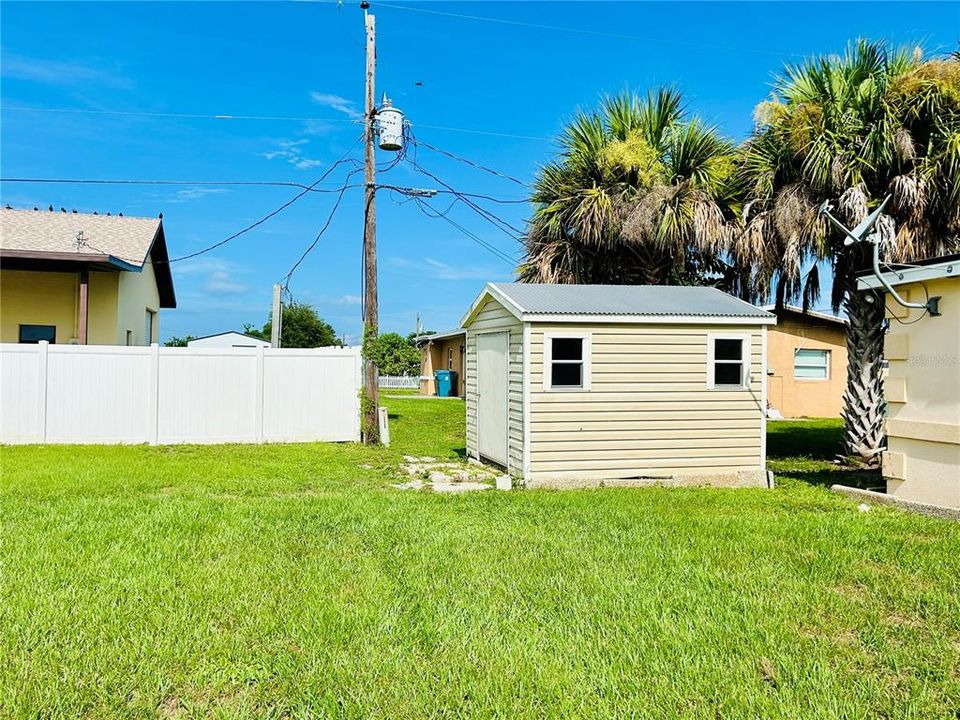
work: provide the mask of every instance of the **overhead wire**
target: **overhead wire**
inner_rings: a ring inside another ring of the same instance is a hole
[[[302,253],[283,278],[283,288],[288,291],[290,281],[294,273],[310,253],[317,245],[322,237],[330,226],[347,190],[351,187],[350,181],[353,176],[362,170],[362,168],[356,168],[348,173],[340,189],[336,199],[323,225],[318,232],[313,240]]]
[[[737,52],[750,52],[775,56],[806,57],[800,53],[764,49],[747,46],[710,43],[644,36],[583,28],[552,25],[485,16],[470,15],[446,11],[378,2],[377,7],[441,16],[513,26],[605,37],[644,42]]]
[[[500,259],[511,265],[516,265],[517,259],[509,255],[450,218],[447,214],[438,212],[423,199],[418,197],[413,197],[417,205],[426,216],[435,218],[442,219],[454,227],[467,237]]]
[[[347,118],[244,114],[223,113],[219,114],[100,109],[78,108],[56,108],[29,106],[14,106],[0,105],[0,111],[21,112],[106,115],[104,116],[182,119],[292,122],[315,122],[349,124],[362,124],[362,120]],[[436,130],[531,141],[549,142],[553,139],[549,137],[518,134],[491,130],[438,125],[421,125],[420,127]]]

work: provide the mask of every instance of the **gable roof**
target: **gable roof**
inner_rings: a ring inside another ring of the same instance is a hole
[[[471,322],[488,297],[493,297],[520,320],[546,322],[672,322],[687,323],[718,322],[722,324],[773,324],[776,320],[775,315],[714,288],[691,286],[611,285],[538,284],[517,283],[489,283],[460,323],[465,326]]]
[[[804,311],[802,307],[793,305],[784,305],[781,312],[827,322],[832,323],[839,324],[846,327],[849,323],[846,318],[824,312],[809,310]],[[777,314],[775,303],[761,306],[765,310]]]
[[[139,273],[150,256],[153,263],[162,308],[177,307],[161,219],[124,216],[12,209],[3,207],[0,211],[0,255],[9,258],[107,264],[115,269]]]

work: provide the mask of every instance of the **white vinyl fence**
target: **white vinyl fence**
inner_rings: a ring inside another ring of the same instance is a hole
[[[359,348],[280,349],[258,348],[192,348],[50,345],[0,344],[0,443],[185,443],[357,441],[360,433],[359,402],[361,371]]]
[[[420,377],[415,375],[413,376],[400,376],[380,375],[378,384],[380,388],[391,389],[419,389]]]

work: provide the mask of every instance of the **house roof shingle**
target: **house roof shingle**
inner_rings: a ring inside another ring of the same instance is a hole
[[[176,300],[161,219],[80,213],[0,208],[0,256],[34,262],[78,262],[108,264],[123,270],[140,272],[150,256],[152,261],[162,308],[176,308]]]
[[[109,255],[131,265],[142,266],[156,238],[161,225],[161,219],[78,213],[24,210],[2,208],[0,212],[0,249],[26,251],[42,253],[99,253]],[[78,248],[78,233],[82,233],[83,244]]]

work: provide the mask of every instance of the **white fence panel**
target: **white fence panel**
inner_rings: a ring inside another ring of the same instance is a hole
[[[42,394],[45,390],[45,385],[40,383],[41,373],[45,371],[40,364],[46,362],[46,355],[41,356],[37,346],[27,345],[10,345],[4,346],[4,352],[0,356],[0,438],[3,442],[16,443],[43,442],[43,428],[41,410],[45,402]]]
[[[329,440],[351,441],[359,439],[360,421],[359,391],[361,379],[361,367],[358,354],[352,349],[329,348],[319,354],[315,351],[281,350],[264,350],[263,387],[263,433],[265,441],[292,442],[308,440],[307,429],[318,431]],[[344,408],[350,408],[352,423],[343,423]]]
[[[387,389],[419,389],[420,377],[415,375],[413,376],[397,376],[381,375],[379,378],[379,387]]]
[[[46,404],[46,443],[137,443],[146,441],[149,422],[144,388],[148,382],[150,366],[149,347],[101,346],[96,353],[78,352],[78,346],[50,345],[48,349]]]
[[[286,441],[354,441],[360,439],[359,398],[361,369],[359,348],[298,350],[251,348],[176,348],[101,346],[0,345],[0,443],[204,443]]]
[[[183,348],[164,348],[160,350],[158,396],[158,443],[163,444],[193,442],[204,443],[257,442],[256,419],[257,411],[257,359],[255,350],[246,348],[189,348],[189,352],[182,352]]]

